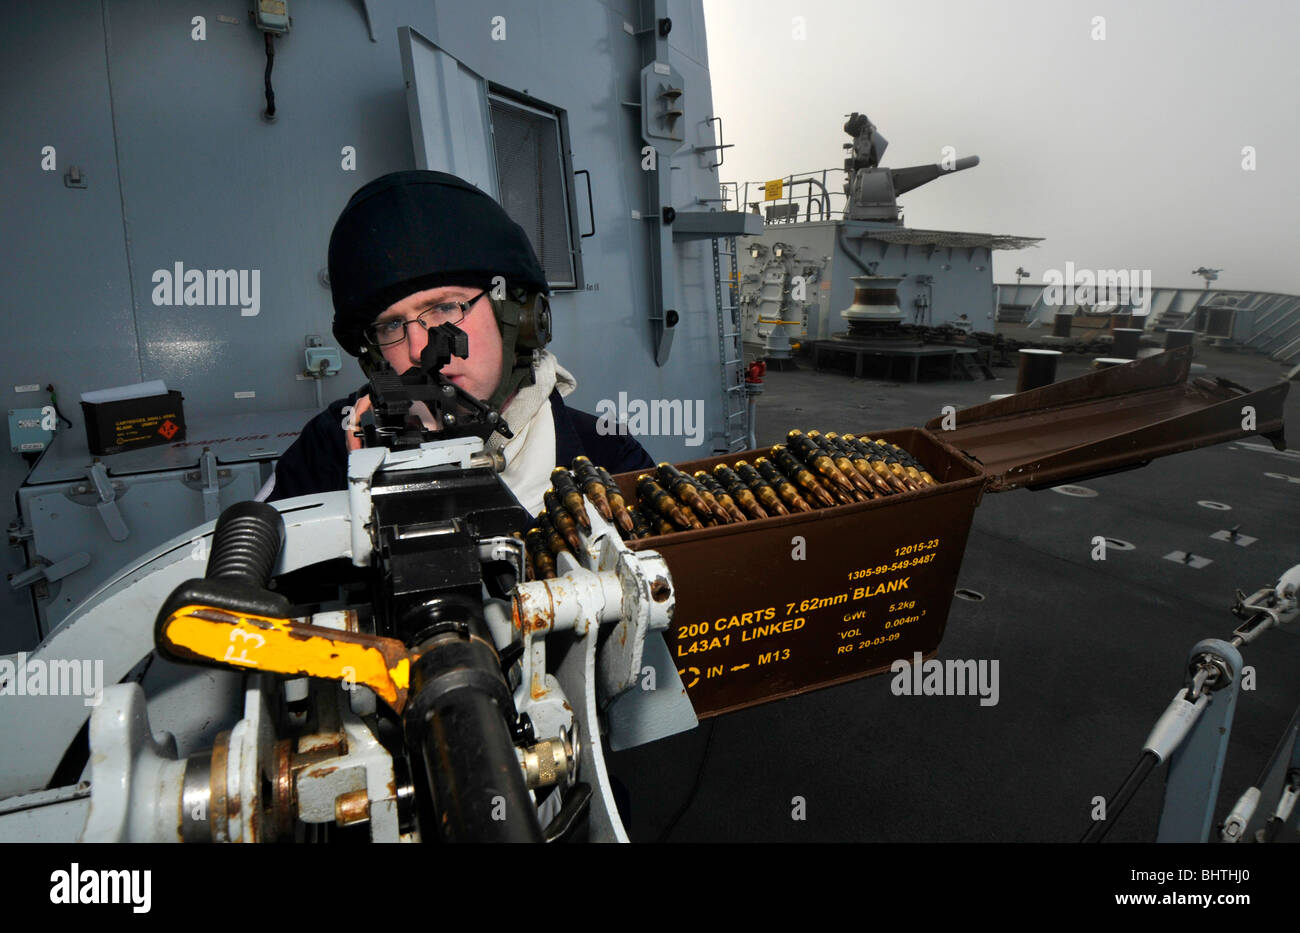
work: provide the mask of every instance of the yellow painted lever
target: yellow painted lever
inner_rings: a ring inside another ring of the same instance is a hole
[[[399,714],[407,701],[411,659],[402,643],[394,639],[349,632],[283,619],[233,612],[206,606],[188,605],[173,611],[164,622],[159,639],[161,646],[174,657],[239,669],[340,680],[369,687]]]

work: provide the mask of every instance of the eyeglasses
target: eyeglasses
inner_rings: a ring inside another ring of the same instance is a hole
[[[491,290],[486,289],[467,301],[442,301],[425,310],[414,320],[399,318],[379,321],[366,326],[363,331],[364,338],[370,344],[377,347],[387,347],[402,343],[407,338],[407,325],[418,322],[426,331],[445,324],[459,324],[467,315],[472,307]]]

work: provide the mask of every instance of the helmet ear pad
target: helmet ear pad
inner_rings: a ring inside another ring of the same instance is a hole
[[[536,292],[531,298],[520,305],[517,341],[518,347],[522,349],[542,349],[551,341],[552,336],[550,307],[547,297]]]
[[[533,384],[533,356],[535,351],[543,348],[551,339],[551,317],[548,299],[539,292],[530,294],[515,293],[505,298],[490,297],[502,339],[502,377],[497,389],[487,401],[490,406],[499,410],[520,387]]]

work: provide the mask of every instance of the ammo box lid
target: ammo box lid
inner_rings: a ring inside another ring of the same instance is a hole
[[[1143,466],[1154,458],[1258,434],[1265,436],[1280,450],[1285,449],[1282,407],[1290,385],[1284,381],[1256,392],[1224,379],[1199,377],[1188,383],[1193,348],[1184,347],[958,411],[948,422],[954,428],[944,431],[944,416],[933,419],[925,425],[940,442],[971,459],[989,476],[988,491],[1000,491],[1020,487],[1038,488]]]

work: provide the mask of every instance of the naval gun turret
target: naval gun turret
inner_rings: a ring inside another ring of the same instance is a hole
[[[934,164],[912,166],[900,169],[882,168],[879,164],[888,143],[866,115],[854,112],[844,125],[844,131],[853,137],[853,142],[844,144],[850,152],[844,166],[846,172],[845,191],[847,198],[847,220],[900,222],[897,196],[919,187],[943,175],[974,167],[979,164],[979,156],[970,156]]]

